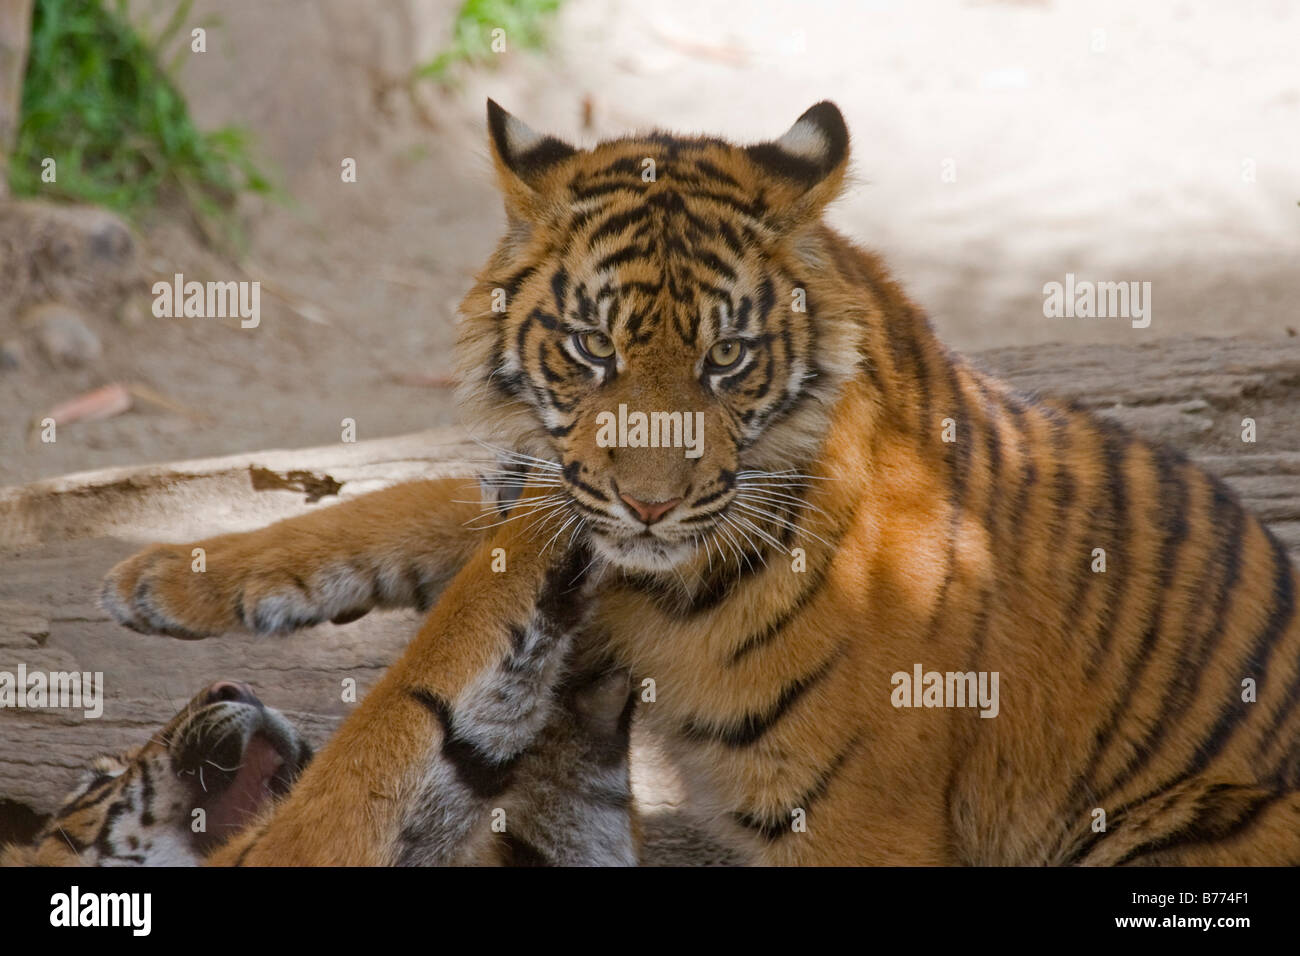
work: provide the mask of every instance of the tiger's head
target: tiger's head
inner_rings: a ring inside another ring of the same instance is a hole
[[[197,866],[207,852],[237,832],[274,798],[285,793],[311,756],[311,749],[280,712],[264,706],[246,684],[221,681],[202,691],[145,744],[122,755],[97,757],[76,790],[51,817],[30,847],[9,847],[0,857],[3,865],[77,866]]]
[[[789,477],[801,475],[817,453],[839,390],[858,367],[861,306],[834,286],[813,287],[829,256],[821,213],[842,187],[849,156],[848,132],[838,108],[826,101],[807,110],[779,140],[747,146],[660,133],[622,138],[581,150],[533,130],[489,100],[490,145],[507,211],[508,230],[462,305],[459,357],[460,399],[472,430],[507,448],[504,469],[486,480],[508,489],[521,481],[510,469],[531,469],[555,492],[534,506],[558,533],[585,532],[598,554],[614,565],[639,574],[669,572],[719,538],[779,538],[790,528]]]

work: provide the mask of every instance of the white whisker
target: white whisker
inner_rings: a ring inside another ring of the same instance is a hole
[[[751,514],[786,528],[798,534],[805,534],[830,547],[829,542],[809,530],[782,517],[747,503],[736,501],[735,506]]]

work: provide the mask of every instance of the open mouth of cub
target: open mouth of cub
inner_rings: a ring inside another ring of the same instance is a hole
[[[254,697],[251,701],[217,703],[195,714],[177,734],[173,761],[179,774],[192,778],[196,806],[205,810],[205,831],[196,834],[197,843],[205,847],[224,841],[251,821],[277,798],[286,794],[312,753],[290,723],[277,711],[264,707]]]
[[[297,772],[290,758],[280,752],[264,734],[257,732],[249,737],[241,761],[226,785],[222,787],[206,803],[209,831],[216,836],[222,836],[245,825],[277,797],[287,793]]]

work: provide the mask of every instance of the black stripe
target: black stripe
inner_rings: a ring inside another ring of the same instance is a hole
[[[770,276],[765,275],[758,288],[758,310],[757,323],[760,329],[766,329],[769,317],[774,307],[776,298],[774,286]]]
[[[1216,594],[1213,609],[1207,624],[1195,638],[1180,642],[1177,657],[1172,667],[1173,678],[1162,699],[1159,712],[1133,758],[1112,784],[1112,789],[1120,788],[1145,766],[1171,725],[1182,719],[1196,697],[1208,665],[1224,637],[1226,611],[1239,580],[1245,514],[1224,485],[1215,479],[1210,479],[1211,505],[1205,520],[1208,527],[1219,530],[1217,547],[1207,554],[1203,572],[1194,593],[1199,595]]]
[[[1277,538],[1265,529],[1265,533],[1269,541],[1276,570],[1273,592],[1273,608],[1267,625],[1245,663],[1245,668],[1253,668],[1255,673],[1264,674],[1272,649],[1291,624],[1295,615],[1294,571],[1286,549]],[[1262,737],[1260,751],[1281,731],[1283,723],[1292,713],[1300,696],[1300,664],[1286,692],[1284,703],[1277,709]]]
[[[581,462],[576,459],[564,466],[563,477],[573,486],[580,489],[603,504],[611,500],[608,496],[598,489],[582,481],[579,476],[581,472]]]
[[[557,316],[564,316],[566,309],[566,296],[568,280],[568,273],[564,268],[560,268],[552,275],[551,286]]]
[[[918,428],[923,435],[930,436],[932,429],[934,378],[925,346],[909,322],[909,327],[901,335],[905,342],[909,365],[914,371],[912,383],[918,394]],[[890,331],[891,338],[899,337],[900,333]]]
[[[734,282],[736,278],[736,273],[733,267],[723,261],[714,253],[702,250],[696,254],[695,262],[709,268],[728,281]],[[726,290],[716,290],[721,292],[721,297],[726,297]]]
[[[934,606],[927,624],[926,641],[933,641],[939,638],[944,621],[944,613],[956,574],[957,566],[956,553],[960,528],[965,509],[970,462],[970,448],[966,448],[956,461],[950,460],[950,467],[957,468],[953,473],[954,486],[950,499],[952,509],[946,535],[945,571]],[[996,501],[1000,491],[999,480],[1001,465],[1001,442],[996,430],[995,417],[989,413],[986,403],[986,419],[983,424],[987,457],[988,487],[984,528],[992,533],[994,529]],[[948,364],[949,383],[953,390],[954,401],[962,407],[965,427],[959,420],[956,445],[968,445],[968,439],[963,436],[963,427],[974,439],[974,423],[965,412],[966,405],[958,397],[960,385],[955,366]],[[978,376],[974,381],[982,393],[985,387]]]
[[[1200,742],[1192,759],[1178,776],[1126,805],[1121,810],[1136,806],[1171,790],[1201,773],[1224,749],[1242,720],[1250,713],[1249,708],[1257,705],[1246,704],[1237,698],[1229,697],[1221,709],[1219,718]],[[1274,583],[1274,602],[1272,611],[1256,639],[1251,659],[1264,660],[1294,612],[1294,597],[1291,570],[1285,550],[1279,542],[1270,536],[1278,573]],[[1232,587],[1227,587],[1224,593],[1230,593]]]
[[[984,398],[985,420],[984,424],[987,458],[988,487],[984,525],[996,543],[1000,540],[996,532],[1000,515],[998,508],[1001,498],[1002,485],[1001,478],[1003,459],[1002,443],[999,428],[999,416],[991,393],[982,377],[975,380]]]
[[[746,250],[743,242],[734,229],[727,222],[723,221],[718,224],[718,234],[730,253],[738,260],[743,259]]]
[[[643,344],[648,341],[659,326],[658,321],[652,321],[646,331],[642,333],[642,326],[646,319],[653,317],[650,309],[643,310],[631,310],[629,315],[624,325],[624,329],[635,344]]]
[[[727,185],[737,189],[741,188],[740,183],[733,177],[708,160],[701,158],[697,158],[693,161],[696,168],[710,178],[718,180]]]
[[[717,742],[734,749],[751,746],[763,737],[794,706],[807,690],[822,680],[832,671],[843,655],[842,649],[837,651],[813,672],[786,685],[774,703],[763,712],[749,713],[722,726],[710,726],[694,721],[689,721],[681,733],[687,738],[696,742]]]
[[[538,365],[544,380],[553,385],[557,385],[568,380],[568,376],[555,371],[548,360],[548,355],[552,350],[546,341],[542,341],[539,346],[538,357]],[[565,359],[574,362],[565,349],[561,348],[556,350]]]
[[[842,769],[853,752],[861,742],[861,736],[857,735],[834,758],[829,765],[819,773],[813,785],[794,801],[789,810],[804,809],[806,817],[811,815],[811,806],[824,797],[834,779]],[[756,814],[736,811],[732,813],[733,819],[742,826],[755,831],[770,842],[792,831],[792,820],[776,820]]]
[[[244,849],[239,854],[231,866],[235,867],[243,867],[248,856],[256,846],[256,841],[252,841],[246,845]],[[260,839],[261,834],[258,835]]]
[[[691,508],[700,508],[719,499],[729,492],[735,485],[735,476],[733,472],[723,468],[720,472],[718,482],[719,487],[717,491],[707,494],[689,503]]]
[[[630,192],[639,193],[643,187],[639,180],[614,179],[601,183],[593,183],[573,184],[569,187],[572,196],[576,199],[586,199],[617,192]]]
[[[427,709],[441,725],[444,735],[441,753],[451,764],[459,780],[477,797],[483,799],[497,796],[506,790],[511,782],[518,755],[499,762],[482,753],[475,744],[457,736],[454,727],[452,709],[447,701],[424,688],[413,688],[408,691],[412,698]]]
[[[947,356],[943,364],[949,392],[948,399],[950,406],[948,414],[942,417],[952,419],[956,427],[956,441],[950,443],[940,441],[947,464],[951,488],[949,497],[955,512],[962,512],[971,460],[971,440],[973,433],[971,417],[962,392],[962,385],[957,366],[951,356]],[[938,437],[927,432],[920,436],[922,443],[927,446]]]
[[[1294,612],[1294,600],[1292,570],[1283,547],[1274,539],[1269,537],[1274,553],[1276,574],[1273,591],[1274,595],[1273,606],[1268,619],[1261,629],[1247,660],[1264,661]],[[1257,705],[1245,703],[1235,696],[1226,703],[1217,722],[1203,741],[1196,757],[1189,766],[1187,775],[1194,775],[1206,767],[1212,759],[1222,751],[1241,720]]]
[[[56,819],[62,819],[75,812],[95,806],[107,799],[116,793],[117,788],[113,785],[122,778],[118,776],[92,782],[86,791],[65,807],[57,812]]]
[[[1027,433],[1027,420],[1028,408],[1012,395],[1005,399],[1005,406],[1013,422],[1013,428],[1017,436],[1017,446],[1021,463],[1020,481],[1009,514],[1012,521],[1019,522],[1024,519],[1029,508],[1031,492],[1037,487],[1038,475],[1037,465],[1033,456],[1036,449],[1032,446]],[[1020,580],[1020,562],[1023,552],[1022,548],[1012,548],[1010,556],[1011,562],[1011,578]]]
[[[1164,619],[1177,558],[1187,535],[1186,513],[1188,496],[1187,484],[1181,472],[1185,464],[1168,449],[1155,449],[1153,466],[1157,471],[1157,485],[1160,490],[1160,521],[1164,530],[1164,540],[1157,560],[1158,568],[1155,604],[1139,642],[1136,654],[1127,666],[1124,685],[1105,722],[1096,735],[1090,758],[1082,777],[1094,793],[1109,795],[1117,784],[1116,777],[1103,786],[1094,778],[1131,706],[1133,698],[1165,628]]]
[[[502,287],[506,289],[508,299],[512,301],[523,283],[537,271],[538,266],[534,264],[526,266],[511,276],[503,282],[494,283],[498,287]]]
[[[734,326],[737,331],[742,332],[747,331],[753,307],[753,301],[751,297],[747,296],[742,296],[735,312],[734,321]]]
[[[761,221],[767,212],[767,205],[763,198],[761,192],[748,200],[730,195],[714,190],[696,188],[690,191],[690,196],[694,199],[701,199],[710,201],[725,207],[734,215],[748,218],[755,221]],[[742,225],[742,231],[749,233],[753,232],[746,226]]]
[[[579,283],[574,291],[576,302],[576,315],[579,322],[585,324],[594,324],[595,312],[595,305],[587,292],[585,283]]]
[[[643,158],[634,156],[623,156],[608,163],[604,166],[594,170],[585,171],[584,175],[591,178],[601,178],[609,175],[624,174],[632,176],[639,176]]]
[[[612,214],[593,230],[587,238],[587,245],[593,246],[602,239],[619,235],[628,227],[642,223],[650,217],[651,211],[649,207],[644,205],[638,205],[620,212]]]
[[[102,825],[91,844],[105,856],[115,856],[115,848],[109,843],[109,832],[117,818],[130,810],[133,806],[129,800],[124,801],[110,805],[105,814]]]
[[[1164,852],[1192,845],[1222,842],[1242,834],[1257,822],[1262,811],[1276,803],[1282,796],[1280,792],[1259,790],[1254,792],[1240,805],[1230,807],[1205,805],[1222,793],[1245,789],[1217,783],[1197,797],[1197,816],[1180,830],[1151,839],[1131,849],[1113,865],[1120,866],[1130,863],[1143,854]]]
[[[683,605],[679,592],[675,590],[666,593],[661,590],[656,590],[651,593],[662,611],[677,616],[695,616],[714,609],[731,597],[744,581],[765,569],[764,553],[743,549],[736,569],[727,569],[725,557],[712,576]],[[624,575],[630,581],[644,581],[646,576],[634,575]],[[716,534],[712,540],[721,547],[726,541]]]
[[[807,608],[820,594],[823,588],[832,560],[827,559],[815,570],[809,583],[800,593],[786,611],[770,622],[763,630],[752,633],[741,642],[730,654],[726,663],[727,667],[735,667],[753,652],[768,645],[778,637],[789,623],[804,612]]]
[[[1093,419],[1092,424],[1099,430],[1102,440],[1102,456],[1105,464],[1106,488],[1111,503],[1109,531],[1105,544],[1108,583],[1106,608],[1092,637],[1090,660],[1085,667],[1084,676],[1089,681],[1096,677],[1113,640],[1115,626],[1127,597],[1128,587],[1132,579],[1141,575],[1141,569],[1127,562],[1130,524],[1127,479],[1125,472],[1130,436],[1118,426],[1101,419]],[[1085,558],[1080,574],[1094,576],[1089,563]],[[1118,574],[1113,566],[1115,559],[1122,561]]]
[[[606,255],[594,265],[593,270],[598,273],[607,269],[611,269],[646,258],[649,254],[647,248],[632,243]]]
[[[155,817],[152,811],[155,790],[148,761],[143,759],[139,764],[142,792],[142,811],[140,819],[143,826],[148,826],[154,825]]]
[[[502,865],[512,867],[544,867],[554,865],[543,852],[530,842],[507,831],[501,838]]]

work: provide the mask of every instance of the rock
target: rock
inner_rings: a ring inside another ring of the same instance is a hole
[[[143,325],[153,317],[153,296],[145,293],[135,293],[126,297],[118,308],[117,319],[122,325],[128,328],[137,328]]]
[[[6,339],[0,343],[0,372],[8,371],[20,368],[26,362],[26,348],[19,339]]]
[[[143,281],[138,260],[138,242],[122,219],[103,209],[26,199],[0,201],[0,315],[9,310],[20,315],[24,307],[41,301],[56,300],[93,311],[110,310],[131,289]]]
[[[90,256],[107,264],[124,265],[131,260],[135,247],[133,237],[125,225],[117,219],[107,213],[88,222],[87,239],[87,250]]]
[[[84,365],[99,359],[104,351],[98,335],[91,329],[80,312],[61,303],[45,303],[28,310],[23,319],[24,323],[33,328],[43,351],[54,364],[75,367]]]

